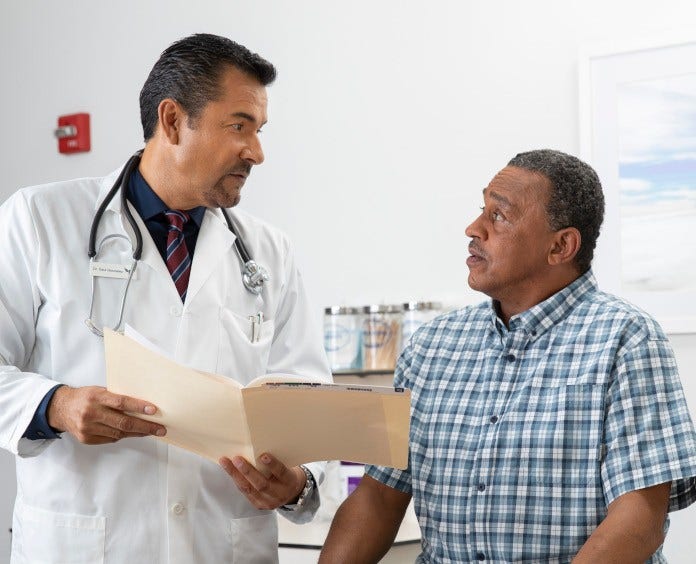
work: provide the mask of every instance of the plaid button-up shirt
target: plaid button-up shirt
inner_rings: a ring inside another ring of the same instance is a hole
[[[663,332],[649,316],[624,301],[599,291],[590,271],[557,294],[511,319],[509,331],[498,318],[490,302],[444,315],[417,331],[399,359],[394,384],[412,389],[412,409],[409,470],[367,467],[367,474],[396,489],[412,493],[422,532],[422,553],[418,562],[569,562],[607,514],[607,506],[621,494],[671,481],[670,511],[686,507],[696,499],[696,436],[683,394],[673,353]],[[665,562],[659,550],[648,562]]]

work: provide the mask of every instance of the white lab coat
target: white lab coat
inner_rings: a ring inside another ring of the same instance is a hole
[[[66,433],[61,439],[32,441],[21,438],[46,392],[58,382],[72,386],[105,385],[103,341],[88,330],[84,323],[89,311],[91,288],[87,250],[90,226],[97,207],[115,180],[115,173],[105,178],[88,178],[19,190],[0,209],[0,447],[17,454],[17,496],[13,520],[13,563],[230,563],[271,563],[277,561],[277,532],[275,512],[258,510],[248,503],[222,468],[198,456],[149,438],[130,438],[105,446],[85,446]],[[186,304],[182,304],[164,263],[141,219],[135,214],[143,236],[143,253],[127,297],[125,321],[178,361],[195,368],[235,378],[243,384],[264,373],[281,372],[330,380],[330,372],[287,238],[278,231],[240,211],[230,212],[254,259],[268,269],[272,278],[260,296],[254,296],[242,286],[240,262],[233,245],[234,238],[219,210],[208,210],[205,215],[195,249]],[[98,278],[94,312],[97,320],[110,326],[116,322],[125,280]],[[98,242],[107,234],[124,233],[135,241],[116,194],[100,222]],[[128,264],[133,250],[122,238],[105,244],[100,261]],[[264,316],[260,342],[251,343],[249,315],[262,311]],[[311,466],[316,478],[322,479],[322,466]],[[307,520],[309,515],[288,514],[290,519]]]

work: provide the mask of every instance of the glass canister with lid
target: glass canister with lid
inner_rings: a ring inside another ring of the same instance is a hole
[[[403,318],[402,325],[401,348],[405,347],[413,333],[423,324],[435,318],[442,310],[442,306],[440,302],[426,301],[412,301],[403,304]]]
[[[324,316],[324,346],[332,371],[358,369],[362,368],[361,355],[361,314],[359,307],[332,306],[325,308]]]
[[[363,340],[362,348],[363,354],[363,368],[367,370],[394,370],[397,357],[400,349],[402,305],[370,305],[363,307]]]

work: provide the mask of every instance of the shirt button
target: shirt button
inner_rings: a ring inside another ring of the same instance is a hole
[[[185,508],[185,507],[182,503],[176,502],[178,503],[173,504],[171,508],[172,513],[176,515],[180,515],[184,512]]]
[[[37,430],[37,435],[40,437],[45,437],[45,433],[44,432],[39,430],[38,432]]]
[[[510,354],[506,356],[506,361],[507,359],[510,363],[511,362],[515,361],[516,358],[514,354]]]
[[[483,491],[485,491],[486,487],[487,486],[483,483],[479,483],[478,486],[478,490],[482,492]]]
[[[170,309],[170,314],[175,317],[179,317],[181,315],[182,311],[181,307],[177,306],[172,306]]]
[[[485,560],[485,554],[481,552],[478,552],[476,555],[476,557],[478,561],[482,561]]]
[[[497,423],[499,418],[495,415],[490,417],[490,422],[493,423]]]

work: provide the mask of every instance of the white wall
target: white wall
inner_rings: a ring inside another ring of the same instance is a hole
[[[696,10],[693,0],[650,0],[582,1],[532,0],[453,1],[355,0],[346,3],[317,0],[234,2],[229,0],[169,1],[122,0],[118,2],[5,0],[0,5],[0,100],[2,113],[0,202],[21,185],[83,175],[101,174],[115,168],[142,144],[137,100],[140,87],[159,52],[173,40],[199,30],[228,35],[272,60],[280,70],[277,82],[270,89],[270,121],[264,133],[267,162],[251,175],[241,205],[285,229],[292,236],[319,319],[321,306],[337,303],[399,302],[407,299],[436,298],[456,305],[480,299],[466,288],[464,227],[476,214],[482,187],[518,151],[548,146],[578,154],[577,52],[581,42],[640,37],[694,21]],[[52,132],[58,115],[89,110],[93,123],[93,151],[87,155],[58,156]],[[674,563],[694,560],[696,509],[677,513],[666,551]],[[696,335],[673,338],[691,408],[696,410],[696,384],[691,384],[696,363]],[[2,498],[14,495],[6,473],[0,466],[0,551],[10,510]]]

